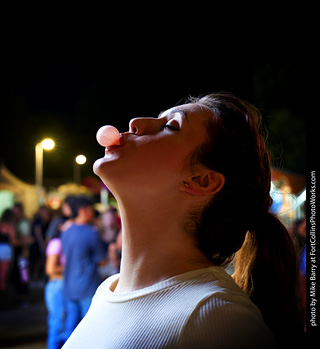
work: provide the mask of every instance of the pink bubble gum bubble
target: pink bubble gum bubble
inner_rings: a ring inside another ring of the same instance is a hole
[[[109,125],[105,125],[107,126],[102,126],[97,132],[96,136],[98,143],[102,146],[107,147],[115,145],[120,145],[120,134],[118,130],[114,127]]]

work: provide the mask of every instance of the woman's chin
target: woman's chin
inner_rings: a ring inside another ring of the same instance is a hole
[[[114,168],[111,163],[107,157],[105,157],[96,160],[93,165],[93,171],[105,184],[109,189],[110,182],[113,182],[112,178],[116,177],[117,178],[118,177],[118,173],[115,166]]]
[[[93,171],[96,175],[100,177],[101,169],[102,164],[104,159],[103,158],[99,158],[101,159],[96,160],[93,165]]]

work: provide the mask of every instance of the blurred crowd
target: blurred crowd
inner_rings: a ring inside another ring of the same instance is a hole
[[[100,283],[109,276],[119,272],[120,268],[122,239],[120,217],[116,208],[111,206],[102,212],[94,209],[93,202],[86,196],[70,196],[65,199],[59,211],[53,212],[46,206],[40,207],[32,220],[28,220],[24,214],[22,205],[18,203],[3,212],[0,219],[0,288],[2,304],[14,294],[15,300],[24,306],[28,306],[29,287],[45,287],[44,297],[48,312],[48,348],[60,348],[89,308],[93,296]]]
[[[303,219],[296,220],[290,227],[289,232],[293,240],[298,258],[299,270],[299,300],[304,319],[304,323],[306,328],[306,247],[306,218],[305,214]]]
[[[6,298],[9,292],[14,288],[17,300],[23,304],[27,304],[28,300],[29,287],[37,284],[45,288],[45,300],[48,312],[48,348],[60,348],[89,308],[92,298],[97,288],[102,281],[120,270],[121,251],[122,242],[121,221],[117,208],[111,206],[102,212],[95,210],[92,202],[85,196],[70,196],[65,199],[59,211],[52,213],[47,206],[41,206],[31,222],[24,216],[22,204],[17,203],[10,209],[4,211],[0,220],[0,288],[2,303]],[[306,222],[305,218],[294,222],[289,231],[296,247],[299,259],[300,301],[305,315],[306,299]]]

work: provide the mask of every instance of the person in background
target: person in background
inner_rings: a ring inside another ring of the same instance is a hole
[[[98,288],[89,311],[65,344],[64,349],[85,348],[105,349],[110,348],[142,349],[153,348],[200,349],[223,348],[302,348],[304,329],[297,303],[297,257],[293,243],[285,227],[270,211],[272,200],[270,196],[271,173],[269,156],[264,139],[260,131],[261,115],[254,106],[230,94],[210,94],[164,111],[157,118],[138,118],[131,120],[128,132],[121,134],[120,145],[106,147],[104,157],[94,162],[94,171],[111,191],[117,201],[122,221],[122,234],[123,240],[120,273],[110,277]],[[232,278],[223,268],[233,260],[236,253],[235,270]],[[167,83],[174,84],[174,78]]]
[[[72,213],[72,206],[75,201],[74,196],[68,196],[62,204],[62,215],[55,218],[51,223],[47,231],[46,265],[45,269],[49,279],[45,288],[45,300],[48,313],[48,328],[47,345],[48,349],[54,349],[61,348],[66,339],[65,323],[66,321],[66,301],[64,291],[64,278],[65,258],[62,245],[61,234],[73,224]]]
[[[45,301],[48,312],[48,325],[47,348],[50,349],[59,349],[65,341],[65,327],[66,303],[64,293],[64,279],[63,275],[65,263],[65,258],[63,253],[62,242],[60,236],[60,232],[54,234],[48,243],[46,250],[46,259],[45,270],[49,279],[45,287]]]
[[[65,255],[66,261],[64,276],[64,287],[67,307],[66,330],[66,338],[68,338],[78,323],[86,314],[90,306],[92,298],[97,288],[102,280],[98,271],[98,267],[106,264],[106,259],[105,252],[98,229],[92,225],[95,214],[93,209],[91,200],[86,197],[82,196],[76,198],[72,206],[73,213],[72,214],[73,220],[72,224],[62,235],[63,250]]]
[[[119,237],[121,228],[121,221],[116,208],[111,206],[101,214],[100,217],[99,231],[100,231],[102,241],[105,248],[106,254],[106,258],[108,262],[103,268],[100,268],[100,273],[103,278],[104,279],[110,276],[119,272],[121,251],[121,237]],[[120,247],[118,246],[120,241]]]
[[[14,252],[14,259],[12,267],[11,280],[15,287],[18,294],[19,299],[24,305],[28,306],[27,297],[28,299],[29,285],[29,253],[30,245],[35,241],[31,235],[31,231],[30,224],[29,220],[25,217],[22,203],[15,203],[12,209],[14,215],[15,229],[16,237],[15,235],[16,242]]]
[[[73,196],[69,196],[67,197],[66,197],[61,206],[61,214],[56,217],[51,221],[47,230],[46,231],[46,240],[47,242],[52,238],[55,236],[60,234],[60,228],[72,215],[72,211],[71,207],[74,201],[75,201],[75,197]]]
[[[23,256],[24,258],[28,259],[29,257],[29,249],[34,240],[31,235],[31,227],[29,219],[25,217],[24,212],[23,205],[20,203],[15,203],[12,209],[15,219],[15,223],[16,239],[20,241],[21,249],[18,254]]]
[[[30,277],[32,282],[39,283],[37,282],[44,283],[45,256],[45,250],[46,246],[45,241],[45,237],[46,231],[49,225],[51,220],[51,216],[49,208],[46,206],[41,206],[36,214],[32,223],[31,232],[32,236],[34,240],[30,247],[29,264]]]
[[[115,272],[119,272],[120,270],[121,259],[122,247],[122,232],[120,229],[119,233],[118,233],[115,241],[109,244],[108,249],[108,259],[110,263],[114,269]]]
[[[0,221],[0,292],[6,291],[7,287],[7,282],[10,268],[12,264],[14,257],[13,253],[14,251],[14,247],[17,243],[15,237],[14,219],[12,209],[6,209],[2,214]]]
[[[119,232],[121,228],[121,223],[117,210],[113,207],[111,206],[101,214],[100,219],[100,230],[101,236],[103,243],[105,246],[106,251],[108,251],[108,248],[109,244],[115,242],[116,239]]]

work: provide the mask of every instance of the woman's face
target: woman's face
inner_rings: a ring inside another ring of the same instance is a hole
[[[139,118],[131,120],[128,132],[122,133],[122,145],[106,148],[105,157],[97,160],[94,165],[94,172],[104,181],[114,194],[133,192],[142,190],[146,193],[171,193],[179,188],[185,178],[190,172],[190,156],[196,148],[204,142],[206,137],[206,121],[212,117],[212,112],[207,108],[194,104],[188,104],[172,108],[160,114],[158,118]]]

